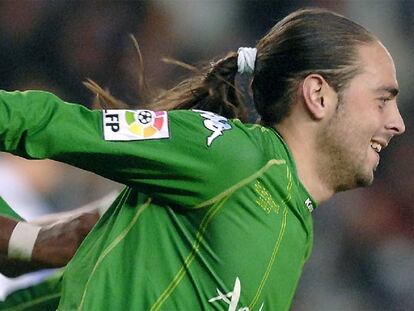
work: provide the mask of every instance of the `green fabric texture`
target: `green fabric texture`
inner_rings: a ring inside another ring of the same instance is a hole
[[[61,294],[62,279],[63,269],[58,271],[42,282],[36,285],[23,289],[18,290],[7,296],[5,301],[0,302],[0,310],[5,311],[55,311],[58,306]]]
[[[0,215],[4,216],[17,220],[22,220],[22,219],[7,203],[1,196],[0,198]]]
[[[312,218],[310,212],[316,205],[299,180],[291,154],[281,138],[274,130],[257,125],[248,125],[201,111],[172,111],[168,113],[168,134],[162,138],[151,139],[145,136],[148,113],[117,111],[91,111],[79,105],[65,103],[50,93],[32,91],[28,92],[0,92],[0,150],[31,158],[50,158],[91,171],[126,185],[123,191],[87,237],[66,269],[59,310],[229,310],[230,306],[236,310],[288,310],[292,300],[303,266],[311,251],[313,238]],[[120,139],[104,140],[108,131]]]

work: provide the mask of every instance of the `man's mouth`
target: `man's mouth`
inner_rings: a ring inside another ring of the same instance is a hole
[[[381,144],[377,142],[371,141],[371,147],[378,153],[380,153],[382,149],[382,145]]]

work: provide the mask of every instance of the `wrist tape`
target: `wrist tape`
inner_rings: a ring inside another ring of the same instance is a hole
[[[31,259],[34,246],[41,227],[31,224],[24,222],[18,222],[13,231],[10,237],[8,247],[8,258],[22,260],[26,261],[30,261]]]

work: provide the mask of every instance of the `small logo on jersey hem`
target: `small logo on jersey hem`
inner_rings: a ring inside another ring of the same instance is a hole
[[[308,208],[309,212],[313,212],[314,208],[313,204],[310,198],[307,198],[304,203],[305,203],[306,207]]]
[[[241,285],[240,280],[237,276],[234,286],[233,290],[226,294],[225,294],[218,289],[219,288],[216,289],[218,296],[214,297],[210,299],[209,300],[210,303],[214,303],[220,301],[224,302],[225,303],[229,306],[228,311],[254,311],[247,307],[242,307],[237,309],[239,303],[241,292]],[[258,310],[263,311],[264,304],[263,302]]]

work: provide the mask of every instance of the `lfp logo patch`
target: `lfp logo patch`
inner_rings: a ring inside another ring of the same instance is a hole
[[[158,111],[156,112],[148,110],[104,110],[103,114],[104,132],[104,136],[105,140],[116,141],[141,140],[167,138],[169,137],[168,120],[168,115],[166,111]]]

